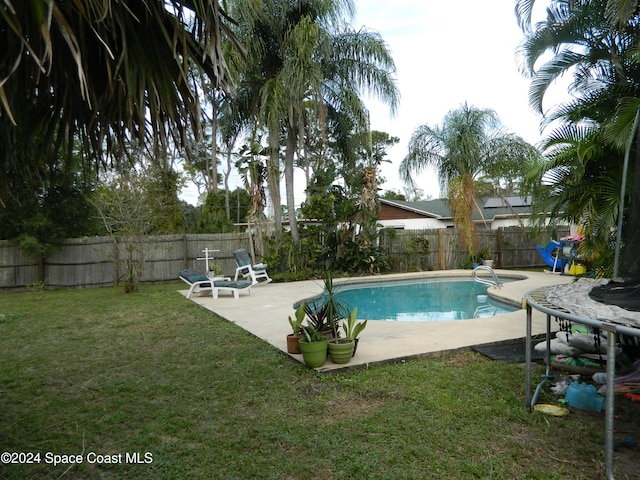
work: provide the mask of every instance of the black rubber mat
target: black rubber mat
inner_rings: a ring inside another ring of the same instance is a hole
[[[509,363],[521,363],[525,362],[525,339],[514,343],[502,344],[482,345],[471,347],[472,349],[485,356],[493,360]],[[545,359],[542,354],[532,350],[532,361],[537,362],[541,362]]]

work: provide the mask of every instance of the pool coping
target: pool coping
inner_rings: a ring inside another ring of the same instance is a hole
[[[372,364],[388,362],[398,362],[409,358],[469,348],[473,346],[514,341],[525,337],[525,310],[518,311],[497,316],[475,319],[434,322],[398,322],[370,321],[361,335],[357,353],[347,365],[337,365],[328,360],[326,364],[316,370],[322,372],[358,367],[365,368]],[[323,282],[319,280],[258,285],[251,288],[251,295],[242,295],[236,301],[230,296],[221,296],[217,299],[207,296],[192,296],[191,300],[246,330],[297,361],[302,362],[302,356],[287,353],[286,335],[291,332],[287,317],[293,315],[295,302],[318,295],[324,290]],[[523,280],[505,283],[501,288],[491,287],[487,290],[493,298],[515,306],[522,306],[526,292],[541,287],[571,282],[574,277],[549,273],[503,270],[494,270],[499,277],[517,277]],[[437,277],[471,277],[471,270],[447,270],[443,271],[420,272],[340,279],[334,279],[334,286],[357,282],[370,282],[403,279]],[[534,311],[532,329],[534,335],[544,333],[546,329],[546,315]],[[181,294],[186,295],[187,291],[182,289]]]

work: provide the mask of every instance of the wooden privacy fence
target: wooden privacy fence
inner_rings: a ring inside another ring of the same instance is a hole
[[[141,282],[157,282],[177,279],[178,271],[185,268],[194,268],[204,272],[206,262],[195,259],[205,256],[202,251],[206,248],[220,251],[214,253],[215,259],[222,267],[225,275],[234,275],[236,265],[232,253],[234,249],[245,248],[251,253],[250,240],[246,233],[234,234],[196,234],[153,236],[137,239],[114,237],[96,237],[65,240],[45,258],[24,253],[14,243],[7,241],[0,241],[0,288],[22,287],[32,285],[44,280],[47,285],[57,287],[94,287],[116,285],[124,273],[123,260],[128,254],[127,249],[131,248],[132,242],[139,242],[145,259]]]
[[[464,264],[468,254],[463,248],[455,229],[409,230],[387,230],[381,232],[381,244],[388,251],[392,271],[409,271],[434,269],[443,270],[459,268]],[[510,227],[505,229],[478,231],[480,247],[490,252],[497,267],[502,268],[530,268],[546,266],[537,250],[535,245],[546,245],[551,238],[556,238],[570,234],[568,228],[551,231],[540,232],[534,239],[531,229],[524,229],[517,227]]]
[[[123,262],[136,239],[105,237],[92,237],[65,240],[51,253],[44,258],[21,251],[12,241],[0,241],[0,288],[24,287],[42,282],[54,287],[88,287],[111,286],[117,284],[124,274]],[[139,241],[145,256],[141,282],[159,282],[177,279],[178,271],[184,268],[194,268],[204,272],[206,262],[197,259],[203,257],[204,248],[219,251],[214,253],[216,262],[220,264],[225,275],[234,275],[236,265],[231,252],[238,248],[243,248],[252,253],[251,241],[247,233],[225,234],[194,234],[142,237]],[[460,268],[467,256],[461,245],[454,229],[435,229],[422,231],[412,230],[389,231],[382,230],[379,243],[388,251],[393,272],[402,272],[419,270]],[[503,268],[519,268],[545,266],[535,247],[538,243],[546,245],[550,238],[568,234],[568,232],[547,232],[536,239],[532,238],[530,232],[517,228],[501,230],[478,231],[481,246],[493,254],[497,266]],[[428,244],[428,254],[423,248]]]

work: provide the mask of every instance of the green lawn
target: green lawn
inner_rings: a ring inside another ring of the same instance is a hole
[[[524,367],[494,362],[471,351],[332,374],[316,374],[273,348],[178,294],[179,284],[142,287],[140,293],[125,295],[118,289],[36,291],[0,294],[0,451],[40,454],[28,465],[0,465],[0,478],[84,478],[321,479],[371,478],[382,479],[593,479],[603,477],[602,420],[596,416],[577,412],[563,419],[530,412],[524,405]],[[53,455],[81,455],[79,465]]]

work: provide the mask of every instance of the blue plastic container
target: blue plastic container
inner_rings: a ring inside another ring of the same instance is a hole
[[[567,389],[565,397],[567,404],[573,407],[589,411],[600,412],[605,409],[605,398],[599,395],[596,390],[595,386],[579,382],[572,382]]]

